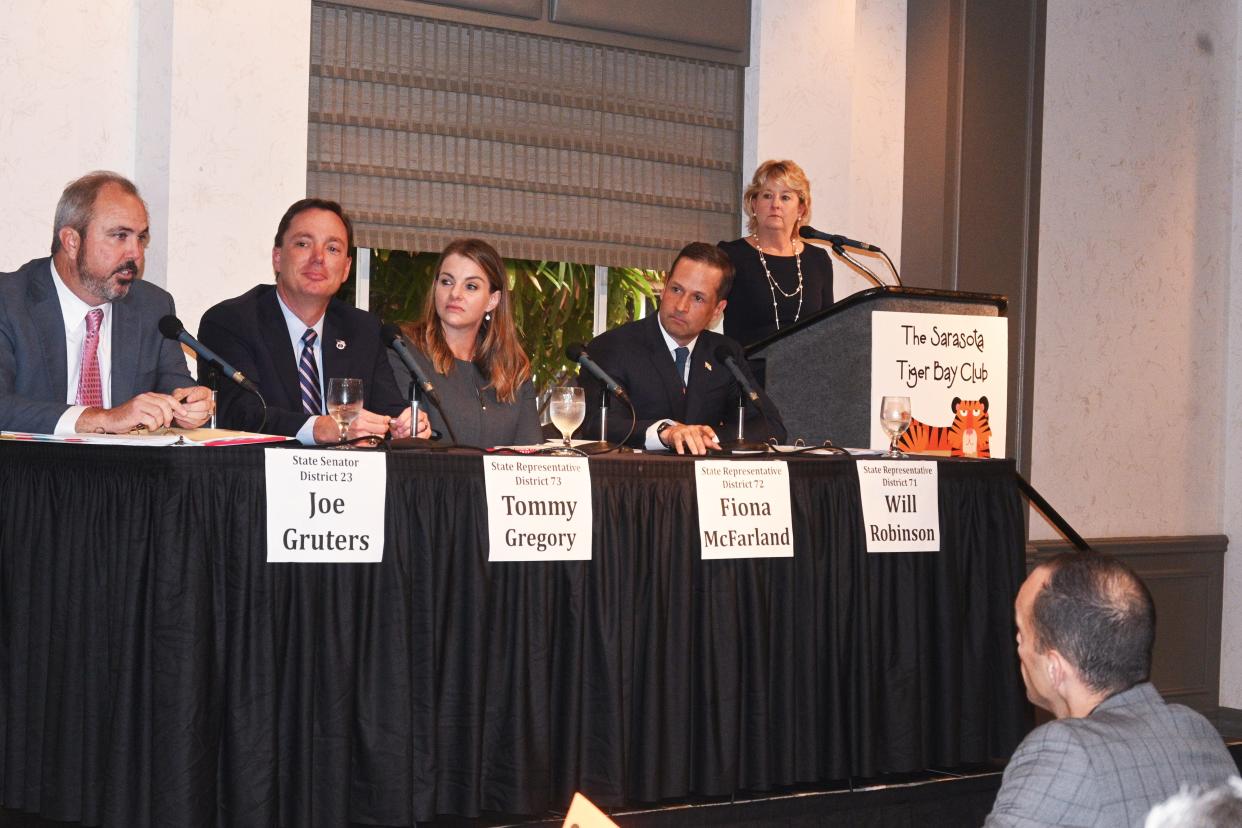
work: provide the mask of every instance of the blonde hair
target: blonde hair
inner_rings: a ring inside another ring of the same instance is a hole
[[[488,380],[488,387],[494,388],[498,401],[513,404],[520,386],[531,376],[531,364],[518,339],[512,313],[507,273],[501,258],[495,249],[482,239],[454,239],[442,252],[434,270],[433,283],[427,294],[421,318],[418,322],[401,324],[402,330],[429,359],[438,373],[448,375],[454,368],[454,356],[445,339],[435,305],[436,284],[445,260],[452,255],[461,255],[479,266],[488,279],[490,292],[500,292],[500,300],[491,312],[491,320],[480,325],[472,361]]]
[[[768,160],[759,165],[744,193],[743,200],[747,213],[747,233],[751,234],[755,233],[758,225],[753,206],[754,200],[765,185],[772,181],[780,182],[796,193],[804,210],[800,223],[809,225],[811,213],[811,193],[809,181],[801,167],[792,160]],[[791,238],[797,235],[796,226]]]

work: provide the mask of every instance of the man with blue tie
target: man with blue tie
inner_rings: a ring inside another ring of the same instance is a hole
[[[146,206],[133,183],[119,174],[100,170],[83,176],[67,185],[57,205],[50,258],[35,259],[13,273],[0,275],[0,429],[62,435],[77,433],[120,433],[176,426],[196,428],[210,416],[210,391],[193,383],[181,347],[159,334],[159,319],[176,311],[170,294],[142,279],[150,234]]]
[[[360,378],[364,386],[364,407],[346,433],[346,439],[390,433],[396,437],[410,436],[410,411],[397,387],[383,348],[378,317],[334,298],[349,275],[352,224],[338,203],[321,199],[303,199],[290,206],[278,225],[272,256],[275,284],[261,285],[209,309],[200,321],[200,340],[252,380],[259,388],[267,404],[266,417],[259,399],[228,381],[219,388],[218,421],[221,427],[263,431],[293,437],[307,445],[338,442],[341,435],[335,420],[326,414],[323,395],[330,378]],[[418,434],[425,437],[429,432],[424,412],[420,412]]]
[[[753,388],[757,387],[739,343],[706,328],[724,309],[733,278],[733,267],[727,256],[713,245],[697,242],[683,247],[671,266],[656,315],[615,328],[595,338],[587,348],[592,358],[627,391],[635,410],[636,423],[628,443],[632,446],[700,455],[720,447],[719,435],[733,436],[728,424],[736,422],[739,387],[731,372],[716,359],[723,348],[747,376]],[[760,391],[757,407],[748,403],[744,429],[748,441],[784,440],[787,433],[775,405]],[[598,429],[597,402],[603,386],[585,371],[578,378],[586,392],[589,417],[582,434],[594,435]],[[630,425],[629,408],[613,399],[608,414],[609,441],[622,441]]]

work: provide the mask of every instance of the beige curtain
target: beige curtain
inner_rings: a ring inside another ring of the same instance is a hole
[[[436,252],[451,238],[476,235],[492,242],[505,257],[665,269],[685,242],[729,239],[738,236],[743,68],[397,14],[313,3],[307,194],[339,200],[354,218],[359,246]]]

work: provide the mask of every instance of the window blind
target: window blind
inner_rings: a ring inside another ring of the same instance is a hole
[[[353,217],[359,246],[435,252],[456,236],[480,236],[492,242],[505,257],[665,269],[685,242],[735,238],[739,216],[743,71],[741,67],[374,10],[315,2],[312,15],[307,194],[338,200]]]

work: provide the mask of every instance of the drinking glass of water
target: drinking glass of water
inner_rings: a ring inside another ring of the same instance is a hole
[[[586,410],[584,388],[572,386],[562,386],[552,388],[549,405],[550,419],[562,434],[564,442],[563,448],[560,453],[571,454],[571,436],[584,420]]]
[[[911,422],[911,404],[908,396],[882,396],[880,416],[881,426],[890,439],[889,451],[882,456],[893,458],[904,457],[904,453],[897,449],[896,444],[897,440],[908,428]]]
[[[363,380],[356,378],[333,378],[329,380],[327,395],[327,407],[329,415],[334,419],[340,430],[340,442],[345,443],[348,428],[363,409]]]

